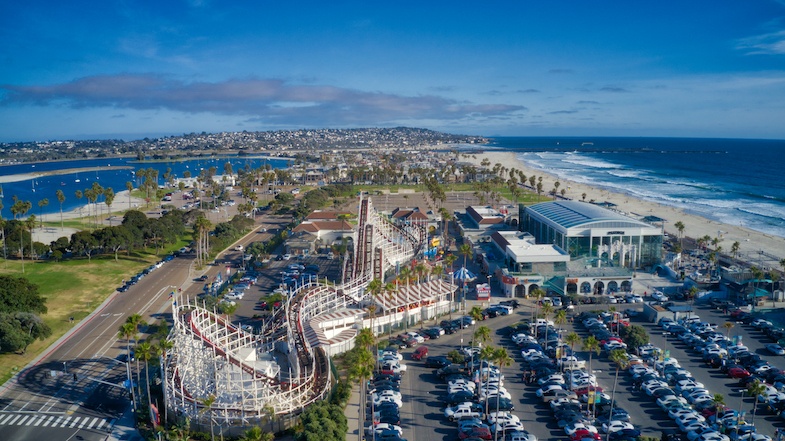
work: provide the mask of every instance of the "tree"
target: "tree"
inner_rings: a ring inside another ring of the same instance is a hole
[[[730,338],[730,333],[731,329],[736,325],[732,322],[726,322],[722,325],[726,330],[726,334],[727,338]]]
[[[715,413],[719,415],[719,413],[725,405],[725,400],[723,395],[719,393],[715,393],[712,398],[713,403],[714,401],[715,407]]]
[[[274,441],[274,435],[268,432],[264,432],[259,426],[255,426],[246,430],[240,439],[240,441]]]
[[[60,205],[61,228],[62,229],[64,229],[63,212],[63,204],[65,200],[66,199],[63,191],[59,189],[56,192],[56,197]]]
[[[131,181],[127,181],[125,185],[128,192],[128,209],[131,210],[131,204],[132,198],[131,194],[133,189],[133,185]]]
[[[359,406],[360,412],[359,430],[362,432],[364,429],[364,421],[365,413],[363,397],[367,397],[366,386],[368,385],[366,380],[372,376],[375,363],[375,358],[368,349],[362,348],[362,349],[353,351],[352,359],[348,373],[350,378],[359,382],[360,386]]]
[[[0,352],[6,353],[8,352],[25,353],[28,346],[36,340],[44,340],[50,336],[52,332],[48,325],[36,314],[29,312],[17,312],[13,313],[0,313]]]
[[[571,332],[565,336],[565,342],[570,345],[572,353],[573,351],[574,353],[574,348],[575,344],[581,341],[581,339],[578,334],[574,332]]]
[[[649,336],[645,329],[639,325],[630,325],[632,326],[621,327],[620,332],[620,336],[628,346],[633,348],[637,348],[646,344],[649,342]]]
[[[107,207],[107,211],[110,215],[111,213],[111,208],[113,201],[115,197],[115,193],[111,187],[109,187],[104,190],[105,203]]]
[[[39,314],[46,314],[48,310],[46,304],[46,299],[39,294],[38,289],[38,285],[31,283],[27,278],[5,275],[0,275],[0,313],[7,313],[11,314],[19,312],[23,312]]]
[[[754,426],[754,421],[760,396],[762,394],[766,391],[766,386],[757,379],[748,385],[747,394],[755,398],[753,410],[753,416],[751,422]]]
[[[683,233],[685,229],[685,225],[682,221],[678,221],[674,223],[674,227],[677,229],[678,233],[679,244],[683,247],[682,239],[683,237]]]
[[[92,233],[83,230],[72,234],[71,238],[70,245],[74,253],[78,255],[80,253],[87,255],[89,261],[98,244],[98,243],[95,237]]]
[[[203,408],[200,412],[201,414],[208,413],[209,417],[211,433],[211,440],[213,441],[215,440],[214,429],[214,424],[212,412],[212,406],[216,400],[216,395],[210,395],[199,400],[199,401]]]
[[[151,399],[150,387],[149,368],[149,361],[157,356],[157,348],[146,341],[141,343],[136,346],[136,357],[143,362],[145,366],[146,382],[146,389],[148,401],[148,409],[152,402]]]
[[[480,350],[479,354],[481,361],[487,362],[487,366],[490,368],[490,364],[493,359],[495,355],[496,348],[492,346],[486,346]],[[485,412],[487,416],[489,405],[489,400],[485,399]],[[491,375],[487,375],[486,385],[486,389],[489,383]],[[491,373],[489,369],[488,374]],[[480,375],[480,382],[482,377]],[[474,366],[471,367],[474,369]],[[482,369],[479,371],[482,372]]]
[[[135,409],[136,407],[135,391],[132,383],[133,381],[130,370],[131,356],[131,340],[136,338],[136,328],[132,323],[126,322],[118,328],[118,338],[126,340],[127,354],[126,360],[127,380],[131,383],[128,388],[131,391],[132,399]]]
[[[736,259],[738,255],[740,248],[740,243],[737,241],[736,241],[732,244],[731,249],[731,253],[734,259]]]
[[[477,323],[483,318],[482,312],[482,308],[479,307],[479,306],[475,306],[470,310],[468,315],[474,320],[474,332],[476,332]],[[474,342],[472,342],[472,346],[474,346]]]
[[[41,216],[40,223],[40,228],[43,228],[43,207],[49,206],[49,202],[48,198],[44,198],[38,201],[39,210],[40,218]]]
[[[158,352],[161,356],[161,366],[164,380],[168,377],[167,370],[167,355],[169,351],[173,349],[174,345],[173,341],[167,338],[164,338],[158,342],[157,354]],[[167,406],[163,406],[164,408],[164,416],[163,420],[165,425],[168,420],[167,411]],[[160,329],[166,329],[164,326]]]
[[[610,414],[612,414],[615,402],[615,394],[618,382],[618,377],[620,369],[625,369],[629,364],[629,360],[626,351],[622,349],[615,349],[610,352],[609,357],[610,361],[615,365],[616,369],[613,389],[611,399]],[[610,433],[607,439],[609,439]]]
[[[375,306],[377,299],[377,297],[381,295],[383,288],[383,281],[377,278],[373,278],[367,285],[367,289],[370,294],[373,308],[370,310],[371,314],[371,331],[374,336],[376,335],[374,324],[375,312],[376,308]]]
[[[494,353],[493,360],[499,369],[500,379],[502,375],[503,368],[512,365],[513,359],[509,355],[507,349],[502,347],[497,349]],[[499,399],[501,394],[496,394],[496,408],[498,413],[499,403]],[[498,430],[495,435],[498,436]]]
[[[591,375],[592,371],[592,361],[593,355],[595,352],[598,356],[600,352],[600,348],[599,341],[595,337],[590,335],[584,341],[582,345],[583,349],[584,350],[589,352],[589,367],[588,371]]]
[[[486,343],[490,340],[491,336],[491,329],[486,326],[481,326],[475,330],[473,337],[474,341],[481,343]]]

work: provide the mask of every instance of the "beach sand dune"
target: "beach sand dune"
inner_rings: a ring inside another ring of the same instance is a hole
[[[543,176],[543,201],[550,197],[544,196],[554,187],[554,183],[559,179],[561,189],[566,189],[565,197],[580,201],[586,193],[585,201],[608,202],[617,205],[616,209],[634,218],[639,218],[650,215],[665,219],[664,228],[665,232],[675,237],[679,235],[674,223],[681,221],[684,226],[683,236],[695,238],[706,236],[720,239],[719,245],[724,253],[729,254],[734,242],[739,242],[739,257],[760,267],[774,267],[780,270],[779,261],[785,257],[785,238],[770,235],[739,226],[722,223],[697,216],[676,208],[638,199],[627,195],[594,188],[584,184],[562,179],[533,168],[518,159],[514,152],[488,151],[467,159],[478,167],[486,157],[493,167],[497,162],[508,168],[515,168],[522,171],[527,176]]]

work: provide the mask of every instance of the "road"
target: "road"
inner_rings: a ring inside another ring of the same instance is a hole
[[[48,350],[40,359],[6,384],[0,396],[0,439],[7,441],[39,440],[43,439],[60,440],[74,439],[85,440],[104,440],[117,418],[130,406],[129,394],[122,384],[127,377],[127,365],[116,358],[126,351],[126,342],[117,338],[119,328],[129,315],[139,313],[147,323],[155,323],[162,319],[171,321],[169,292],[181,288],[186,293],[195,295],[201,292],[202,284],[193,282],[202,272],[211,277],[224,270],[224,264],[213,265],[197,273],[193,264],[193,255],[185,255],[175,258],[149,274],[125,292],[115,292],[106,302]],[[276,218],[259,217],[257,227],[275,228],[283,221]],[[231,246],[239,244],[246,246],[261,239],[255,230]],[[217,260],[234,259],[234,255],[220,255]],[[135,372],[137,368],[135,364],[131,368]]]

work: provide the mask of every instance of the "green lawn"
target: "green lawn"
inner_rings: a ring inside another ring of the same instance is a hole
[[[156,256],[152,250],[133,253],[129,256],[120,253],[116,262],[112,255],[94,257],[89,261],[85,259],[77,259],[60,262],[33,262],[26,260],[24,264],[24,273],[22,273],[22,262],[17,260],[0,261],[0,274],[18,276],[23,276],[39,286],[39,293],[47,299],[48,312],[42,318],[51,327],[53,334],[49,339],[32,343],[25,354],[0,354],[0,384],[8,380],[16,370],[21,369],[96,308],[113,293],[115,288],[120,285],[122,280],[126,279],[159,260],[169,251],[177,249],[187,242],[183,241],[162,251]],[[69,317],[74,317],[74,324],[70,323]]]

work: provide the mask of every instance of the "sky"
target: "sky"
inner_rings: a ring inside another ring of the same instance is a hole
[[[197,132],[411,126],[462,134],[490,136],[665,136],[785,139],[785,0],[662,0],[657,2],[546,0],[376,2],[360,1],[169,0],[29,1],[0,4],[0,142],[119,138],[127,140]]]

